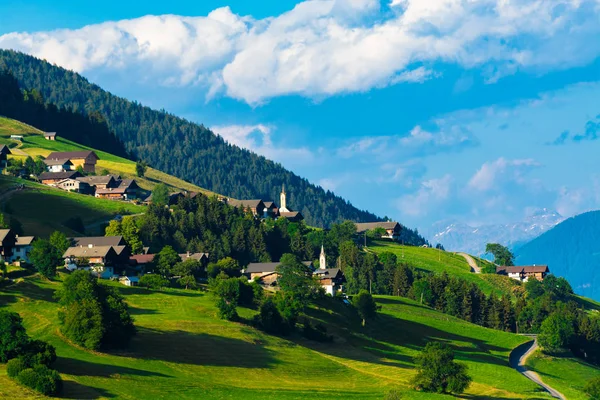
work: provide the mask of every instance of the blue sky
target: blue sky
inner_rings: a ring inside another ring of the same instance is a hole
[[[557,209],[564,217],[600,207],[600,152],[600,0],[479,1],[455,0],[330,0],[259,2],[237,1],[168,2],[148,1],[144,3],[108,0],[99,5],[70,1],[9,1],[0,3],[0,48],[16,48],[79,72],[111,92],[207,125],[230,141],[273,159],[314,182],[341,195],[359,206],[426,231],[437,221],[456,220],[476,225],[517,221],[540,208]]]

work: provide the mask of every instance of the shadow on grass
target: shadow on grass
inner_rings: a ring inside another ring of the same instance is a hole
[[[11,294],[4,293],[0,292],[0,307],[3,306],[8,306],[8,305],[16,302],[17,301],[17,297]]]
[[[118,287],[120,294],[125,295],[149,295],[160,294],[173,296],[186,297],[200,297],[204,295],[201,292],[197,291],[189,291],[168,289],[164,290],[154,290],[141,287],[128,287],[123,285],[122,287]]]
[[[68,399],[73,399],[90,400],[104,398],[113,398],[118,397],[105,389],[86,386],[74,381],[63,381],[63,389],[60,395],[61,398]]]
[[[54,298],[55,289],[41,287],[29,281],[25,280],[14,284],[6,288],[5,292],[19,293],[24,295],[29,298],[34,300],[38,300],[50,302],[57,302]]]
[[[162,313],[155,309],[145,309],[141,308],[129,307],[129,311],[131,315],[149,315],[162,314]]]
[[[118,375],[127,375],[147,377],[171,377],[161,373],[139,369],[108,364],[95,363],[72,358],[58,357],[53,367],[60,373],[76,376],[90,376],[107,378]]]
[[[140,328],[137,335],[133,338],[127,351],[116,353],[114,355],[151,360],[159,360],[169,362],[185,364],[235,367],[252,368],[268,368],[276,362],[272,351],[267,349],[261,344],[248,342],[243,340],[205,334],[196,334],[184,331],[161,331],[144,328]]]

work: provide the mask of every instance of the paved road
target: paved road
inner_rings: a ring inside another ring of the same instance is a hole
[[[525,365],[529,356],[535,352],[538,348],[537,338],[531,341],[519,346],[512,351],[510,355],[510,365],[520,373],[543,388],[555,398],[565,400],[567,399],[559,392],[543,382],[539,375],[536,373],[527,369]]]
[[[471,268],[471,272],[474,272],[478,274],[481,273],[481,269],[478,266],[475,260],[469,255],[465,253],[456,253],[459,255],[465,258]]]

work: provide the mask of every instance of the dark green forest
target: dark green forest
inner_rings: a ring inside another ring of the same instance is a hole
[[[576,293],[600,301],[600,228],[600,212],[593,211],[567,219],[552,229],[518,249],[515,261],[517,265],[548,264],[552,273],[567,278],[572,285]]]
[[[333,223],[348,220],[360,222],[381,220],[376,215],[356,208],[342,198],[313,184],[273,162],[251,152],[231,145],[202,125],[196,124],[163,111],[158,111],[113,95],[75,73],[22,53],[2,50],[0,54],[0,67],[10,70],[23,90],[30,91],[35,89],[45,101],[57,107],[101,119],[123,144],[125,150],[134,157],[145,161],[153,167],[218,193],[240,199],[262,198],[266,200],[277,199],[283,183],[289,190],[288,200],[290,205],[302,213],[310,226],[327,227]],[[404,243],[425,243],[416,232],[406,229]],[[46,125],[45,130],[58,130]]]

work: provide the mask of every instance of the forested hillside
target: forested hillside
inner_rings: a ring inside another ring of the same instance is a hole
[[[526,264],[548,264],[552,273],[567,278],[571,283],[575,291],[579,294],[599,300],[600,296],[600,229],[600,211],[592,211],[566,220],[549,231],[525,245],[518,250],[516,261],[517,265]]]
[[[239,199],[256,198],[277,199],[283,183],[289,193],[289,204],[303,213],[308,224],[323,227],[342,220],[371,221],[379,219],[374,214],[357,209],[345,200],[315,185],[287,170],[280,165],[248,151],[229,144],[205,127],[162,111],[157,111],[108,93],[79,75],[22,53],[1,50],[0,55],[0,68],[8,69],[14,75],[22,89],[31,92],[34,88],[41,96],[34,101],[49,103],[57,107],[53,112],[82,112],[91,123],[97,123],[101,128],[106,124],[108,138],[114,134],[123,145],[125,151],[159,169],[210,190]],[[425,241],[415,232],[406,229],[404,239],[406,243],[420,244]],[[51,120],[40,128],[47,130],[64,129],[54,125]],[[19,117],[25,122],[31,122],[21,114],[8,117]],[[99,143],[84,143],[100,149]]]

